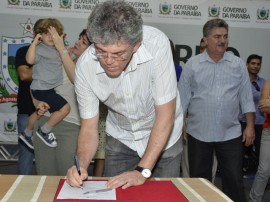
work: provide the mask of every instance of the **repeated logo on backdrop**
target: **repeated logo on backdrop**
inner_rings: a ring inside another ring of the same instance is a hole
[[[60,8],[67,9],[71,9],[72,5],[72,1],[70,0],[60,0]]]
[[[165,15],[167,15],[171,14],[171,4],[167,4],[166,2],[164,3],[160,3],[159,8],[160,14]]]
[[[264,7],[261,9],[257,9],[257,19],[260,20],[268,20],[269,16],[269,9],[265,9]]]
[[[169,4],[166,2],[159,4],[159,12],[160,16],[158,17],[168,17],[177,19],[181,18],[182,19],[201,19],[202,13],[202,9],[199,5],[193,4]]]
[[[20,1],[18,0],[8,0],[8,5],[19,5]]]
[[[173,24],[191,24],[200,25],[205,23],[210,18],[218,17],[230,22],[230,26],[242,27],[267,28],[268,30],[270,21],[269,16],[269,9],[270,7],[269,2],[252,2],[236,1],[200,0],[196,1],[182,0],[183,1],[175,0],[133,0],[125,0],[142,15],[145,23],[150,22],[150,23],[165,22],[166,20]],[[49,11],[51,16],[58,17],[67,17],[87,19],[92,10],[96,5],[105,1],[106,0],[27,0],[6,0],[6,7],[4,2],[1,6],[0,11],[10,13],[15,9],[16,13],[27,14],[31,11],[31,15],[47,16]],[[254,5],[259,7],[254,9]]]
[[[220,7],[218,7],[214,5],[213,6],[209,6],[208,9],[208,17],[219,17],[220,13]]]
[[[33,34],[33,28],[34,24],[32,23],[30,18],[29,18],[24,22],[20,23],[20,25],[18,25],[22,27],[22,35],[27,35],[29,36],[21,37],[12,37],[2,36],[1,40],[2,54],[1,68],[0,81],[0,95],[2,95],[2,97],[0,97],[0,103],[5,102],[11,102],[16,103],[16,94],[18,90],[18,78],[15,66],[15,59],[16,53],[19,48],[28,44],[31,43]],[[6,87],[8,86],[9,88]]]
[[[24,37],[20,38],[8,37],[2,36],[2,59],[1,68],[2,76],[3,76],[2,80],[4,80],[0,86],[0,95],[4,96],[0,98],[0,103],[3,102],[11,102],[16,103],[17,99],[16,98],[16,94],[18,90],[18,79],[16,70],[15,65],[15,59],[16,53],[19,48],[28,44],[31,43],[32,37]],[[9,87],[12,91],[8,90],[7,86],[10,86]]]
[[[33,18],[46,18],[50,16],[61,19],[66,18],[77,18],[84,24],[91,12],[96,5],[106,0],[0,0],[0,14],[28,16],[17,24],[8,25],[13,29],[15,25],[21,28],[16,33],[12,32],[8,37],[1,34],[1,48],[0,87],[0,112],[2,116],[0,116],[0,134],[15,134],[16,126],[16,111],[18,83],[14,61],[15,61],[15,54],[18,48],[31,42],[33,33],[33,29],[34,23],[30,20],[29,16],[33,16]],[[229,22],[230,27],[248,27],[270,29],[269,25],[270,21],[269,17],[270,1],[240,1],[200,0],[144,0],[125,0],[141,14],[145,23],[171,24],[173,29],[173,24],[180,24],[197,25],[201,26],[209,19],[219,17]],[[3,28],[1,33],[8,33]],[[184,49],[189,46],[183,46]],[[6,114],[3,117],[2,113]]]

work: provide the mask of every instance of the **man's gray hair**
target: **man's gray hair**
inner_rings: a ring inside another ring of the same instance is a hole
[[[216,28],[225,28],[227,31],[228,33],[228,25],[223,19],[215,18],[216,19],[212,19],[206,22],[203,28],[203,36],[206,37],[210,35],[212,30]]]
[[[137,42],[142,41],[142,29],[143,21],[141,15],[129,4],[121,0],[111,0],[100,4],[96,5],[88,19],[87,32],[90,41],[94,43],[109,44],[114,44],[120,42],[128,42],[131,46]]]

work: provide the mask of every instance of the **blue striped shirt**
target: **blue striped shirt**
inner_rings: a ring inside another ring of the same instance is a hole
[[[240,111],[244,113],[251,112],[255,112],[255,110],[250,82],[247,70],[245,64],[242,59],[226,52],[221,60],[217,64],[212,60],[205,50],[205,52],[191,58],[184,66],[178,87],[180,94],[181,101],[184,113],[188,111],[187,128],[187,132],[195,138],[201,141],[208,142],[216,142],[229,140],[241,136],[241,127],[238,118]]]

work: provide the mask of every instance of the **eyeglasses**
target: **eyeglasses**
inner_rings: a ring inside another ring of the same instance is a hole
[[[97,50],[93,51],[92,54],[98,59],[106,59],[110,58],[116,61],[121,61],[128,60],[130,56],[128,56],[129,50],[134,47],[133,46],[129,46],[127,49],[119,53],[114,54],[106,53],[98,53]]]

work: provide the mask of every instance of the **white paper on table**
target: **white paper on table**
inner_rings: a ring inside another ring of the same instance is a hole
[[[94,193],[86,194],[82,194],[88,191],[98,190],[102,189],[106,189],[106,182],[108,181],[85,181],[83,186],[83,190],[82,188],[74,187],[72,187],[65,181],[57,197],[57,199],[90,199],[109,200],[116,200],[116,193],[115,189],[110,190],[110,191]]]

